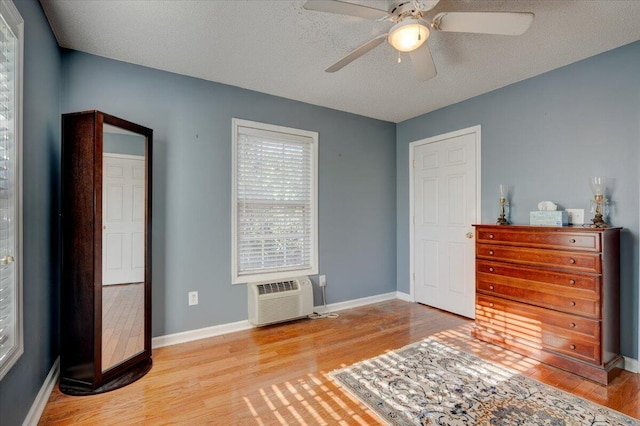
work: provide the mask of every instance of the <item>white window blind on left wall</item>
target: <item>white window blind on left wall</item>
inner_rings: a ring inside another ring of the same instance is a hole
[[[235,259],[234,282],[254,282],[258,280],[315,273],[317,269],[317,166],[317,133],[250,122],[241,122],[236,120],[234,151],[235,156],[234,191]]]
[[[2,0],[0,4],[0,380],[23,353],[22,332],[22,308],[20,255],[21,225],[20,209],[21,199],[20,162],[20,138],[21,130],[20,119],[22,19],[12,3]]]

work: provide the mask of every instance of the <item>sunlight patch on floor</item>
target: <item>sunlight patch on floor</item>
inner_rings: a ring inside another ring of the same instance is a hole
[[[364,426],[372,424],[372,420],[367,420],[353,410],[345,400],[345,396],[358,404],[372,419],[376,417],[370,410],[335,384],[326,372],[321,372],[320,375],[310,374],[293,383],[289,381],[260,388],[257,393],[262,401],[253,402],[247,395],[242,398],[248,410],[258,425],[281,424],[297,424],[303,426],[320,424],[321,425],[349,425],[356,424]],[[273,418],[266,418],[263,412],[261,417],[255,408],[255,404],[267,406]]]

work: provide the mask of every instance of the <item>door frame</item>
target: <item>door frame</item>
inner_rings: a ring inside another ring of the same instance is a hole
[[[471,133],[475,134],[476,146],[476,192],[477,196],[476,211],[477,223],[481,223],[481,203],[482,199],[481,188],[481,125],[477,125],[450,132],[419,140],[409,143],[409,227],[409,252],[410,268],[409,272],[410,288],[409,300],[415,302],[415,275],[414,252],[414,170],[415,152],[417,148],[423,145],[434,143]]]

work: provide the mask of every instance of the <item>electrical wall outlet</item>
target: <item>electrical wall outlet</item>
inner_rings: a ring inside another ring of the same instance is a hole
[[[319,286],[321,287],[325,287],[326,285],[326,275],[320,275],[319,278]]]
[[[580,225],[584,224],[585,216],[585,214],[584,209],[566,209],[568,216],[568,223],[571,224],[576,225]]]
[[[189,306],[198,305],[198,292],[196,291],[192,291],[188,293],[188,304]]]

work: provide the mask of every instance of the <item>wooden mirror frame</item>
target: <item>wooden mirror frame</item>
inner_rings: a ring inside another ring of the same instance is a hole
[[[120,388],[144,376],[151,368],[151,276],[152,264],[151,260],[152,152],[152,129],[97,111],[93,110],[62,115],[62,266],[61,305],[60,391],[72,395],[91,395]],[[103,133],[105,123],[145,137],[145,228],[144,311],[144,350],[103,372],[102,361],[102,237]]]

